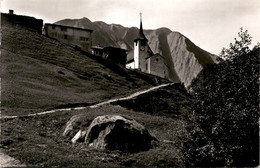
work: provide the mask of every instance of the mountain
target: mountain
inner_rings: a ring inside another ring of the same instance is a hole
[[[174,32],[167,28],[160,28],[155,30],[144,30],[145,35],[149,41],[149,44],[154,53],[160,53],[165,57],[166,63],[170,68],[169,78],[174,82],[179,82],[183,83],[186,87],[190,85],[192,81],[207,64],[211,64],[216,62],[216,56],[202,49],[197,46],[190,40],[179,32]],[[128,50],[129,51],[133,50],[133,41],[137,36],[138,32],[138,28],[135,27],[127,28],[117,24],[107,24],[101,21],[91,22],[88,18],[84,18],[80,19],[64,19],[55,23],[58,24],[77,27],[86,28],[94,30],[93,35],[93,45],[100,44],[104,46],[109,46],[120,47]]]

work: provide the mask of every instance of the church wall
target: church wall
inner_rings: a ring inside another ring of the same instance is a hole
[[[159,55],[156,55],[154,56],[148,59],[150,59],[150,73],[157,76],[164,78],[167,77],[167,68],[164,63],[164,58]]]
[[[146,58],[148,57],[148,53],[146,53],[142,51],[140,51],[140,68],[142,72],[146,72],[147,74],[147,69],[148,71],[146,64]]]
[[[126,63],[126,68],[131,69],[135,69],[134,66],[134,62],[132,62],[127,64]]]
[[[139,69],[139,54],[140,42],[138,41],[136,42],[134,42],[134,69]]]
[[[147,59],[146,65],[147,67],[147,73],[151,73],[151,59],[149,59],[151,58]]]
[[[148,48],[147,44],[142,51],[141,49],[139,52],[141,53],[139,53],[140,55],[140,59],[139,57],[140,63],[139,62],[140,66],[140,69],[141,71],[146,73],[150,73],[149,64],[147,62],[147,58],[151,56],[149,52],[147,52]]]

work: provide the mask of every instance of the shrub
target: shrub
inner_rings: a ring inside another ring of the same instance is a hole
[[[251,51],[245,52],[237,55],[231,59],[225,60],[217,64],[209,66],[202,71],[197,79],[193,81],[192,86],[194,101],[193,113],[190,117],[187,128],[189,135],[183,147],[184,158],[186,163],[193,166],[257,166],[259,163],[259,127],[258,123],[259,117],[259,71],[260,47],[256,47]]]

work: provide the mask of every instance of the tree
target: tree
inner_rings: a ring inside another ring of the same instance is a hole
[[[239,34],[243,36],[242,44],[238,43],[232,44],[230,49],[226,49],[226,59],[217,64],[209,66],[202,71],[197,79],[192,84],[194,103],[193,107],[194,111],[190,117],[187,128],[189,135],[184,144],[182,149],[186,163],[195,166],[257,166],[259,163],[259,145],[258,141],[259,137],[259,126],[258,122],[259,116],[259,71],[260,49],[259,45],[255,46],[251,51],[248,47],[248,39],[252,39],[246,32],[241,34],[242,28]]]
[[[238,55],[246,54],[246,53],[250,52],[250,50],[249,46],[250,46],[252,41],[252,37],[248,34],[248,30],[243,31],[243,27],[241,27],[240,30],[240,32],[238,32],[238,38],[240,39],[235,38],[235,43],[230,43],[230,48],[226,49],[227,48],[223,48],[219,56],[223,59],[226,60],[233,60],[234,57]]]

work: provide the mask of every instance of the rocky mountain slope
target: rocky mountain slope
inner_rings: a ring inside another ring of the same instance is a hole
[[[170,68],[170,72],[169,77],[172,81],[177,82],[179,81],[185,84],[186,87],[190,85],[191,82],[206,65],[215,62],[216,56],[202,49],[197,46],[186,37],[178,32],[174,32],[167,28],[161,28],[154,30],[144,30],[144,32],[149,41],[149,44],[154,53],[159,53],[165,56],[166,62]],[[56,24],[59,24],[84,28],[93,29],[93,45],[97,45],[99,43],[104,46],[112,46],[124,48],[130,51],[133,49],[133,42],[138,33],[138,28],[135,27],[127,28],[117,24],[107,24],[101,21],[93,22],[86,18],[80,19],[67,19],[56,22]]]

